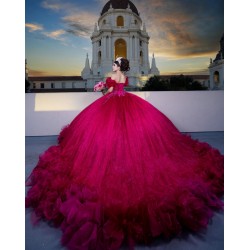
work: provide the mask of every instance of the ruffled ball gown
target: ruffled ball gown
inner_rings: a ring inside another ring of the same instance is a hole
[[[196,232],[206,227],[214,212],[223,208],[223,203],[220,198],[223,194],[223,178],[224,159],[217,149],[181,133],[166,116],[149,103],[133,94],[124,91],[124,84],[116,82],[108,77],[106,83],[108,87],[113,86],[114,90],[109,94],[103,96],[84,109],[71,123],[62,130],[58,138],[58,144],[47,149],[40,157],[37,165],[32,172],[26,183],[31,186],[26,197],[26,207],[32,207],[37,219],[44,219],[49,221],[55,226],[60,226],[63,233],[62,242],[68,249],[94,250],[119,249],[124,242],[133,248],[134,243],[150,243],[154,237],[163,236],[169,238],[178,236],[187,231]]]

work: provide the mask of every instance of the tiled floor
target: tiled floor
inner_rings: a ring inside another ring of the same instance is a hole
[[[153,243],[151,247],[141,246],[136,246],[135,250],[144,250],[148,249],[153,250],[224,250],[224,217],[223,213],[216,213],[210,223],[206,231],[199,235],[189,235],[183,239],[174,239],[170,241],[158,240]],[[26,250],[40,250],[44,249],[49,250],[65,250],[60,243],[61,231],[48,225],[46,222],[40,222],[37,226],[33,226],[30,219],[31,213],[30,209],[26,209],[25,225],[26,235]],[[26,161],[25,176],[28,177],[38,160],[39,154],[46,150],[50,146],[56,144],[57,140],[57,136],[44,136],[42,137],[26,137],[25,157]],[[224,151],[224,132],[200,132],[198,133],[190,133],[192,138],[207,142],[212,146],[220,150],[223,155]]]

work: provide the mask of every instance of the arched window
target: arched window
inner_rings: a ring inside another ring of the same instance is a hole
[[[115,54],[114,52],[115,58],[120,57],[128,58],[127,57],[127,48],[126,41],[122,39],[117,39],[115,42]]]
[[[220,72],[216,71],[214,73],[214,83],[217,87],[220,83],[220,78],[219,73]]]
[[[124,25],[124,18],[122,16],[118,16],[117,19],[117,26],[119,27],[123,27]]]

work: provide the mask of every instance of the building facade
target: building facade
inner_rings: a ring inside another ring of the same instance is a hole
[[[130,62],[130,70],[127,74],[129,81],[130,87],[132,86],[136,88],[142,86],[151,75],[159,75],[160,73],[156,66],[154,55],[153,56],[151,67],[150,68],[148,47],[150,38],[146,30],[145,22],[144,24],[135,5],[131,1],[125,0],[110,0],[104,5],[97,23],[94,28],[91,38],[92,44],[92,61],[91,65],[87,54],[85,65],[81,73],[82,78],[86,80],[88,88],[93,87],[96,82],[103,80],[110,75],[113,61],[118,57],[122,57],[127,58]]]
[[[32,77],[28,77],[28,79],[30,83],[30,91],[35,92],[64,92],[75,91],[73,92],[82,91],[88,91],[86,83],[87,82],[83,80],[81,76],[38,76],[34,77],[30,76]]]

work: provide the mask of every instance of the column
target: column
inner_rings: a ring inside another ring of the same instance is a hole
[[[138,37],[135,37],[135,58],[136,62],[140,61],[138,60],[139,50],[139,41]]]
[[[111,53],[112,49],[111,42],[111,36],[109,36],[108,45],[109,43],[108,47],[109,45],[109,56],[108,56],[110,60],[112,58],[112,54]]]
[[[106,59],[106,36],[102,37],[102,50],[103,48],[102,55],[102,59]]]
[[[133,59],[132,58],[132,38],[133,37],[129,36],[129,60]]]

